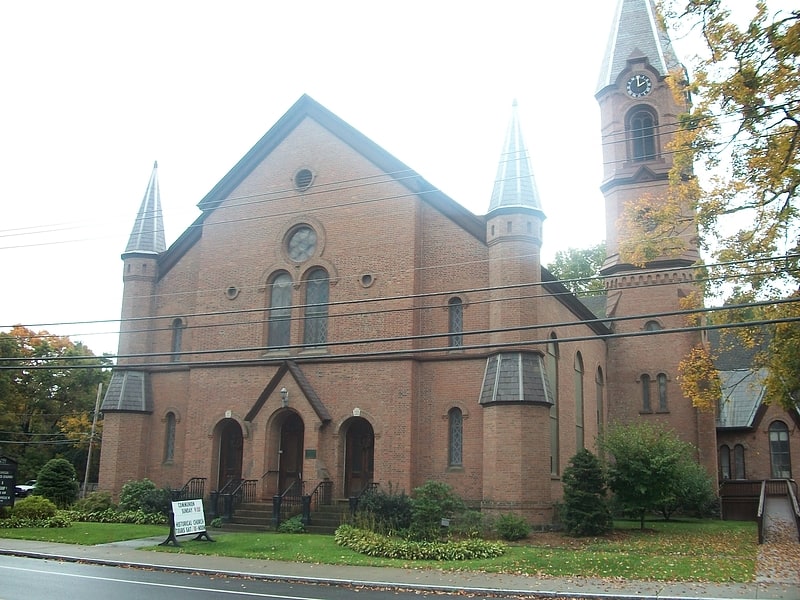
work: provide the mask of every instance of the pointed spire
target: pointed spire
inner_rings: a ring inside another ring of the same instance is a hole
[[[618,0],[618,3],[598,84],[598,91],[615,83],[620,74],[626,70],[628,58],[645,56],[653,68],[663,77],[676,69],[683,68],[675,53],[670,39],[655,8],[653,0]]]
[[[524,143],[518,116],[517,102],[515,99],[512,105],[512,114],[498,168],[488,212],[501,208],[509,207],[542,210],[536,185],[530,165],[527,149]]]
[[[125,253],[162,253],[166,248],[159,188],[157,174],[158,166],[155,160],[150,179],[135,222]]]

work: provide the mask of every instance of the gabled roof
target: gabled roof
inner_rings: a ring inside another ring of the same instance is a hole
[[[271,379],[245,417],[245,421],[249,422],[254,420],[268,399],[277,389],[283,378],[287,373],[291,375],[322,423],[330,422],[332,418],[326,407],[298,365],[294,361],[288,360],[283,362],[279,368]]]
[[[124,254],[135,253],[160,254],[166,250],[164,229],[157,172],[158,164],[154,162],[153,169]]]
[[[489,213],[502,208],[518,208],[531,209],[542,212],[542,208],[536,184],[530,164],[527,148],[524,142],[518,114],[516,99],[512,105],[512,113],[499,163],[489,208]]]
[[[204,212],[172,245],[160,263],[159,274],[165,273],[200,236],[203,222],[262,161],[306,118],[312,119],[409,190],[414,194],[456,223],[480,241],[485,241],[486,228],[484,219],[475,215],[431,184],[420,175],[327,109],[307,95],[303,95],[213,188],[197,205]]]
[[[597,91],[615,84],[620,74],[628,68],[628,59],[645,57],[651,66],[661,77],[665,77],[671,72],[682,67],[672,47],[672,43],[657,14],[653,0],[619,0],[600,74]]]
[[[749,428],[753,426],[759,408],[763,402],[765,389],[763,380],[766,375],[766,369],[755,371],[742,369],[742,370],[718,371],[722,390],[722,394],[717,419],[717,428]]]

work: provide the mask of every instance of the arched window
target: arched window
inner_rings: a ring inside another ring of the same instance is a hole
[[[744,448],[742,444],[738,444],[734,446],[734,475],[736,479],[746,479],[745,466]]]
[[[719,450],[719,460],[720,476],[722,480],[727,480],[731,479],[730,448],[726,445],[722,445]]]
[[[175,449],[176,423],[176,417],[173,412],[169,412],[166,416],[165,425],[166,423],[165,433],[164,462],[173,462]]]
[[[316,268],[309,272],[306,282],[304,344],[323,344],[327,342],[327,328],[329,293],[329,279],[327,271],[321,268]]]
[[[656,142],[655,138],[656,126],[656,118],[654,114],[649,108],[643,107],[637,107],[628,115],[628,131],[630,142],[630,159],[637,162],[651,160],[656,157]]]
[[[659,400],[658,411],[661,412],[668,412],[667,395],[667,376],[663,373],[659,373],[657,376],[658,400]]]
[[[584,373],[584,367],[581,355],[578,351],[575,356],[574,365],[575,405],[576,441],[577,452],[584,448],[584,383],[583,379]]]
[[[651,401],[651,384],[651,380],[650,376],[646,374],[642,374],[640,378],[641,382],[642,390],[642,412],[652,412]]]
[[[657,331],[662,330],[662,328],[659,322],[654,320],[650,320],[645,323],[644,330],[647,331]]]
[[[604,378],[602,368],[598,366],[596,373],[595,381],[596,387],[597,426],[599,434],[603,432],[604,418]]]
[[[448,434],[448,462],[449,466],[462,466],[463,448],[463,416],[462,411],[458,408],[452,408],[448,414],[449,433]]]
[[[790,454],[789,439],[789,433],[787,425],[781,421],[775,421],[769,425],[769,436],[771,467],[771,477],[775,479],[791,479],[791,474]]]
[[[291,276],[286,272],[279,272],[272,279],[270,289],[268,327],[268,337],[267,344],[269,348],[275,348],[289,346],[290,342],[291,312]]]
[[[550,388],[551,398],[552,404],[550,410],[550,452],[551,474],[558,475],[560,471],[559,444],[559,389],[558,372],[558,346],[555,334],[551,334],[550,339],[547,345],[546,366],[547,377]]]
[[[449,300],[448,307],[449,346],[457,348],[462,347],[463,343],[463,303],[460,298],[454,297]]]
[[[174,362],[180,361],[180,353],[182,349],[182,337],[184,326],[183,320],[180,318],[175,318],[172,323],[171,361]]]

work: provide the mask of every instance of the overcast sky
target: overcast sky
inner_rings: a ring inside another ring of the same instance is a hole
[[[168,246],[198,215],[197,202],[305,92],[477,215],[486,213],[513,99],[517,99],[525,138],[546,216],[543,253],[546,263],[561,249],[587,247],[604,239],[599,112],[594,96],[601,62],[617,0],[580,0],[571,3],[524,0],[460,1],[185,1],[89,2],[4,2],[0,6],[0,77],[3,92],[0,113],[0,174],[3,194],[0,227],[0,331],[19,323],[81,340],[96,353],[115,353],[122,286],[121,257],[156,159]]]

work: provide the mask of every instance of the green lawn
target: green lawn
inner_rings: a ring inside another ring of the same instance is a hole
[[[189,536],[180,538],[181,547],[157,546],[149,550],[330,564],[383,566],[527,574],[549,576],[578,576],[671,581],[745,582],[754,580],[756,554],[758,549],[756,524],[751,522],[700,521],[647,522],[645,531],[638,530],[639,523],[616,522],[614,534],[600,538],[572,538],[557,534],[533,534],[521,543],[511,544],[504,555],[493,559],[442,562],[424,561],[406,561],[368,557],[336,545],[332,537],[306,534],[250,533],[232,533],[209,530],[215,542],[195,541]],[[84,544],[93,544],[124,539],[169,535],[165,526],[150,526],[76,523],[65,529],[0,529],[0,536]]]

